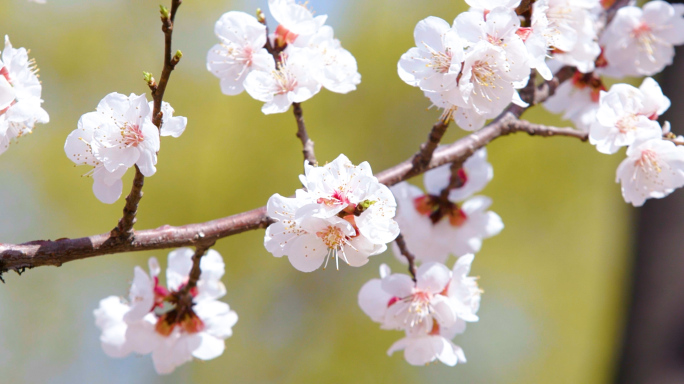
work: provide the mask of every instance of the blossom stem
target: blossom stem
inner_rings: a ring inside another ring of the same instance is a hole
[[[302,150],[305,161],[306,160],[313,165],[317,164],[317,163],[314,151],[314,142],[309,138],[304,121],[303,116],[303,111],[300,103],[293,103],[293,111],[297,124],[298,130],[296,135],[300,140],[302,144]]]
[[[416,282],[416,273],[415,260],[415,256],[409,251],[402,234],[400,233],[395,240],[396,243],[399,248],[402,255],[407,259],[408,265],[408,270],[411,276],[413,281]]]

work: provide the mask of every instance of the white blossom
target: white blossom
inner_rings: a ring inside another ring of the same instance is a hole
[[[618,166],[616,181],[621,183],[622,194],[626,202],[630,203],[635,206],[642,206],[647,198],[663,198],[684,185],[684,147],[678,146],[671,142],[657,138],[633,143],[627,150],[627,158]]]
[[[117,93],[111,93],[101,100],[94,112],[86,113],[79,119],[78,128],[68,136],[64,147],[67,157],[77,165],[89,165],[95,168],[86,174],[94,179],[93,190],[97,199],[110,204],[119,199],[122,189],[121,178],[128,168],[137,165],[144,176],[152,176],[156,171],[157,154],[160,146],[159,131],[152,121],[152,110],[144,95],[134,95],[127,96]],[[168,103],[163,103],[161,111],[165,113],[162,122],[168,125],[162,131],[164,135],[179,136],[185,128],[186,121],[185,117],[173,117],[173,110]]]
[[[267,40],[266,27],[257,21],[254,17],[243,12],[232,11],[222,15],[220,19],[216,22],[214,32],[221,42],[210,49],[207,56],[207,69],[216,76],[221,79],[220,84],[222,92],[227,95],[237,95],[244,90],[243,82],[248,74],[253,70],[269,71],[275,68],[275,62],[272,56],[264,47]]]
[[[295,42],[300,35],[314,35],[327,19],[327,15],[314,16],[312,11],[307,8],[305,4],[299,4],[294,0],[269,0],[269,8],[270,12],[279,25],[276,30],[276,35],[287,44]]]
[[[462,40],[451,26],[445,21],[439,18],[431,16],[419,22],[416,26],[414,32],[415,46],[402,55],[398,63],[398,73],[400,78],[409,85],[415,86],[425,91],[437,92],[456,87],[456,80],[461,71],[464,54],[464,45]],[[462,97],[454,100],[455,105],[464,106],[466,105]]]
[[[335,39],[332,27],[324,25],[313,35],[304,37],[297,40],[296,46],[303,46],[313,53],[314,58],[311,66],[314,72],[313,77],[324,87],[332,92],[341,93],[347,93],[354,90],[361,80],[361,76],[358,72],[356,60],[352,54],[341,46],[339,40]],[[289,55],[298,53],[289,49]]]
[[[602,36],[601,41],[604,48],[604,55],[608,63],[616,68],[616,72],[623,76],[651,76],[663,70],[666,66],[671,64],[675,53],[674,46],[684,44],[684,5],[679,4],[671,5],[663,1],[656,0],[648,2],[641,8],[634,6],[627,6],[620,8]]]
[[[601,92],[598,109],[596,115],[596,121],[590,126],[589,137],[590,143],[594,144],[599,152],[610,154],[617,152],[619,147],[631,145],[638,137],[645,138],[658,138],[663,134],[659,123],[653,120],[669,106],[669,100],[662,95],[656,83],[651,79],[644,82],[642,86],[647,93],[628,84],[617,84],[611,87],[609,92]]]
[[[261,110],[265,114],[269,114],[286,112],[292,103],[300,103],[309,99],[321,90],[321,84],[313,77],[311,63],[315,61],[315,53],[305,48],[288,47],[281,63],[277,64],[279,68],[268,71],[254,70],[247,75],[244,82],[245,90],[254,98],[265,103]]]
[[[570,120],[574,123],[577,129],[585,132],[589,132],[590,127],[596,120],[596,116],[599,106],[600,93],[606,89],[599,76],[594,73],[586,74],[576,71],[573,78],[560,84],[553,95],[543,104],[546,109],[554,113],[563,113],[563,118]]]
[[[189,291],[193,298],[191,307],[177,297],[187,283],[192,265],[193,249],[181,248],[170,253],[166,276],[168,289],[159,285],[158,277],[160,269],[155,258],[150,259],[150,277],[141,268],[136,267],[128,304],[114,295],[102,300],[99,307],[94,313],[97,326],[102,330],[101,341],[104,352],[112,357],[124,357],[131,353],[151,354],[156,371],[160,374],[169,374],[178,366],[195,358],[207,360],[220,356],[225,348],[224,340],[232,335],[232,328],[237,321],[237,315],[227,304],[215,300],[225,295],[225,288],[220,280],[224,272],[223,260],[216,251],[209,250],[200,263],[201,275],[196,287]]]
[[[360,266],[366,264],[369,256],[378,254],[386,250],[386,243],[393,241],[399,233],[397,223],[393,220],[396,204],[393,196],[387,187],[379,183],[373,174],[367,161],[355,167],[344,155],[340,155],[336,160],[322,167],[314,167],[305,162],[305,175],[301,175],[300,179],[305,189],[297,191],[294,198],[286,198],[276,193],[269,200],[267,206],[268,215],[276,221],[267,228],[264,243],[267,250],[277,257],[287,256],[292,265],[297,269],[306,272],[317,269],[332,256],[338,265],[340,259],[352,266]]]
[[[466,360],[462,350],[450,341],[455,335],[465,330],[465,322],[479,321],[475,314],[479,308],[480,297],[481,293],[473,277],[467,277],[474,255],[467,255],[460,258],[454,266],[453,272],[441,264],[432,262],[421,265],[416,271],[415,282],[408,276],[403,274],[390,274],[389,267],[383,264],[380,268],[380,279],[372,279],[361,288],[358,297],[359,306],[372,320],[381,324],[381,328],[403,330],[406,336],[392,345],[388,351],[389,356],[399,350],[404,350],[405,359],[412,365],[423,365],[438,359],[450,367]]]
[[[490,11],[498,7],[504,7],[509,9],[513,9],[517,8],[520,4],[521,0],[466,0],[466,3],[471,7],[471,11],[482,13]]]
[[[448,339],[440,335],[422,334],[413,335],[407,334],[407,336],[394,343],[387,352],[390,355],[397,351],[404,350],[404,357],[409,364],[417,366],[423,366],[437,360],[449,366],[454,366],[458,363],[465,363],[466,359],[462,348],[454,344]]]
[[[554,48],[555,53],[553,57],[564,64],[574,66],[582,73],[588,73],[594,70],[595,66],[594,62],[601,53],[601,49],[598,43],[597,28],[598,15],[601,8],[599,0],[548,0],[548,8],[545,9],[548,26],[544,34],[550,46]],[[539,11],[543,5],[534,9]]]
[[[41,106],[42,101],[41,97],[42,87],[38,78],[36,65],[34,60],[28,58],[28,51],[24,48],[14,49],[8,36],[5,36],[5,45],[0,63],[0,154],[6,151],[11,141],[24,135],[32,132],[36,123],[49,123],[49,117],[47,113]]]

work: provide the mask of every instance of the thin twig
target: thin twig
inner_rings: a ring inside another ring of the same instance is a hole
[[[191,224],[177,227],[167,226],[134,232],[134,236],[130,242],[121,242],[109,233],[74,239],[64,238],[56,240],[37,240],[22,244],[0,244],[0,272],[47,265],[58,266],[70,261],[108,254],[190,246],[206,243],[247,231],[266,227],[273,222],[267,215],[265,206],[253,210],[203,223]],[[486,127],[451,144],[438,147],[424,171],[449,163],[463,162],[475,152],[496,138],[517,132],[526,132],[531,135],[547,137],[554,136],[566,136],[586,141],[588,137],[586,133],[566,128],[549,127],[518,120],[524,110],[510,105],[508,109]],[[403,162],[375,175],[381,183],[390,186],[407,179],[413,175],[413,156]],[[546,95],[551,95],[557,84],[568,78],[554,79],[555,86],[542,84],[539,89],[545,89]],[[535,100],[544,101],[535,96]]]
[[[402,255],[407,259],[408,263],[408,270],[411,275],[414,282],[416,282],[416,274],[415,261],[415,257],[408,249],[402,234],[400,233],[395,240],[396,243],[400,250]]]
[[[172,72],[181,57],[180,51],[172,56],[172,38],[175,16],[178,8],[182,2],[181,0],[172,0],[172,5],[170,10],[165,13],[166,9],[162,8],[162,28],[165,38],[164,61],[162,72],[159,82],[155,83],[151,77],[148,86],[150,87],[153,99],[152,121],[161,131],[162,117],[161,107],[165,90]],[[123,214],[116,227],[111,232],[113,238],[122,241],[132,241],[134,234],[133,227],[136,221],[136,216],[139,203],[143,195],[142,189],[144,184],[144,177],[136,164],[135,168],[136,172],[130,193],[126,198],[126,203],[123,210]]]
[[[302,144],[302,150],[305,161],[306,160],[313,165],[317,164],[315,155],[314,150],[314,143],[309,137],[305,125],[303,117],[303,111],[300,103],[293,103],[293,111],[297,124],[298,130],[296,135],[300,140]]]

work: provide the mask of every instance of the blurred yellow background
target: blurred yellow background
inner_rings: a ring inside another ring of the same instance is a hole
[[[306,274],[294,270],[286,259],[275,259],[263,247],[261,230],[222,240],[215,247],[226,259],[226,300],[240,316],[232,337],[226,341],[226,352],[215,360],[184,365],[169,377],[156,376],[149,356],[110,360],[101,350],[92,312],[102,298],[111,295],[126,296],[134,265],[147,266],[147,258],[155,254],[165,266],[167,251],[104,256],[5,276],[6,284],[0,287],[0,381],[8,383],[185,383],[189,382],[272,383],[604,383],[611,377],[623,321],[631,215],[613,178],[620,156],[603,156],[587,144],[568,138],[532,138],[520,134],[499,139],[488,147],[496,177],[482,193],[493,197],[493,207],[507,226],[501,234],[486,241],[472,268],[484,292],[479,320],[453,341],[464,348],[468,363],[451,368],[438,364],[422,367],[408,366],[400,352],[389,358],[385,350],[403,334],[381,330],[357,307],[357,293],[364,282],[377,276],[379,264],[388,263],[396,272],[405,269],[388,253],[373,258],[365,268],[330,268]],[[29,47],[41,70],[44,106],[52,119],[0,156],[0,242],[21,242],[40,238],[79,237],[111,230],[121,214],[123,199],[111,206],[100,203],[91,192],[92,180],[80,177],[88,167],[75,168],[63,153],[63,142],[82,114],[94,110],[100,99],[110,92],[147,93],[142,70],[160,76],[163,42],[158,13],[159,0],[50,0],[43,6],[20,0],[0,0],[0,33],[9,35],[15,47]],[[232,98],[221,94],[218,80],[205,69],[205,54],[216,41],[212,27],[221,14],[233,9],[253,13],[258,6],[267,10],[267,1],[185,0],[176,19],[174,49],[183,50],[184,57],[172,76],[165,99],[190,123],[181,139],[163,138],[157,173],[146,180],[137,229],[205,221],[262,206],[273,193],[293,194],[302,168],[301,150],[292,113],[263,116],[260,103],[243,94]],[[404,84],[395,73],[399,56],[413,45],[413,28],[418,21],[433,14],[450,22],[467,7],[462,1],[356,0],[352,1],[312,0],[308,4],[320,14],[328,14],[337,38],[357,59],[362,80],[358,90],[344,96],[324,90],[302,106],[319,161],[328,162],[344,152],[355,163],[367,160],[377,172],[407,158],[416,150],[439,115],[419,90]],[[567,125],[538,108],[523,117],[547,124]],[[453,125],[444,141],[451,142],[466,134]],[[130,187],[131,171],[125,180],[124,194]]]

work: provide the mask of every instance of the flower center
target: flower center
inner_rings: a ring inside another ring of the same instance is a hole
[[[661,173],[662,169],[659,162],[659,159],[655,151],[651,150],[644,150],[641,154],[640,158],[635,161],[635,165],[645,172],[648,173]]]
[[[451,66],[453,54],[448,47],[445,52],[432,51],[431,54],[432,58],[430,64],[427,65],[433,68],[436,72],[441,73],[447,73]]]
[[[324,231],[320,231],[315,234],[324,242],[328,249],[339,249],[345,243],[346,239],[345,235],[340,228],[333,226],[328,226]]]
[[[279,66],[281,67],[274,72],[274,77],[276,81],[276,88],[275,95],[287,94],[289,92],[293,91],[298,84],[297,80],[293,74],[284,66]]]
[[[446,217],[448,218],[450,224],[455,227],[459,227],[464,224],[468,217],[462,209],[460,209],[458,205],[438,196],[428,195],[423,195],[414,199],[414,206],[418,213],[429,217],[433,224],[436,224]]]
[[[130,146],[136,147],[144,140],[144,136],[141,129],[138,125],[129,125],[127,122],[122,129],[121,127],[121,133],[123,140],[123,144],[127,147],[132,147]]]
[[[389,306],[394,305],[401,305],[405,307],[397,314],[398,320],[411,327],[418,325],[422,325],[426,319],[430,320],[434,311],[431,305],[431,301],[433,296],[431,293],[421,290],[415,289],[413,294],[409,296],[389,304]]]
[[[636,115],[632,114],[629,114],[629,115],[622,117],[616,122],[616,126],[620,133],[627,133],[627,132],[636,130],[636,128],[635,124],[637,119]]]
[[[646,51],[651,61],[655,61],[655,58],[653,57],[654,51],[654,44],[659,42],[653,33],[652,28],[648,25],[643,22],[636,27],[632,30],[631,34],[633,38],[637,40],[641,48]]]

